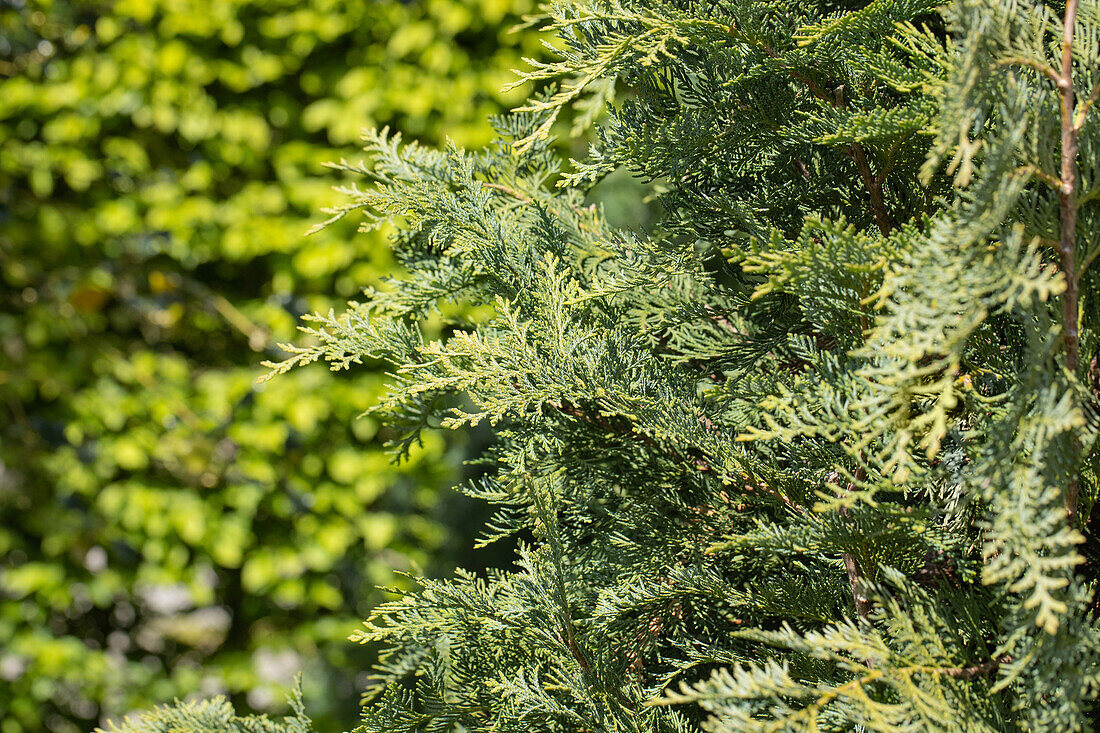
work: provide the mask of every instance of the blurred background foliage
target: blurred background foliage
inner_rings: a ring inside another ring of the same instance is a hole
[[[398,468],[380,448],[387,428],[357,416],[384,387],[380,370],[337,376],[318,366],[261,386],[254,382],[274,342],[292,338],[299,315],[353,296],[391,267],[380,235],[353,235],[347,226],[301,236],[335,195],[320,163],[355,153],[361,127],[387,124],[430,143],[445,136],[474,147],[492,138],[485,116],[523,100],[527,89],[501,93],[523,55],[540,55],[537,35],[506,33],[533,4],[525,0],[67,0],[0,2],[0,733],[88,731],[108,716],[180,697],[227,692],[239,711],[280,712],[294,673],[304,669],[306,705],[322,731],[353,725],[365,650],[344,640],[400,568],[444,574],[455,561],[470,509],[451,493],[464,446],[434,438]]]

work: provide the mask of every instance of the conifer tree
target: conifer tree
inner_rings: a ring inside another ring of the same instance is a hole
[[[364,179],[332,217],[362,216],[366,227],[393,226],[395,253],[408,273],[338,313],[314,317],[308,341],[275,371],[324,358],[337,370],[380,358],[395,364],[397,382],[378,411],[405,430],[399,451],[428,429],[491,425],[496,441],[483,457],[487,475],[462,489],[498,507],[481,541],[516,541],[514,568],[434,581],[381,607],[356,638],[388,647],[364,712],[363,731],[1067,731],[1091,729],[1099,674],[1100,634],[1094,620],[1096,579],[1097,280],[1100,121],[1092,109],[1100,93],[1100,3],[1095,1],[957,0],[945,9],[928,0],[788,1],[578,0],[549,4],[546,21],[561,37],[559,61],[534,67],[524,78],[558,84],[497,124],[502,139],[488,151],[429,150],[382,131],[368,136],[369,163],[338,165]],[[613,228],[588,197],[604,176],[623,167],[651,184],[664,215],[651,230]],[[547,147],[559,113],[572,105],[582,125],[600,119],[590,154],[562,169]],[[417,324],[442,313],[451,323],[443,338],[426,341]]]

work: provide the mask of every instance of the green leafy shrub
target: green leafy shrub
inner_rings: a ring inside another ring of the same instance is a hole
[[[333,203],[332,183],[317,175],[322,162],[338,157],[363,125],[388,123],[431,140],[481,144],[492,136],[484,116],[523,97],[500,92],[521,55],[539,52],[534,35],[505,33],[529,6],[524,0],[426,0],[422,2],[59,0],[0,5],[0,524],[0,731],[85,731],[106,717],[189,694],[227,693],[240,709],[279,710],[293,672],[306,668],[306,698],[319,721],[352,721],[360,683],[335,669],[364,665],[370,657],[348,648],[345,636],[376,601],[375,584],[393,585],[393,568],[448,568],[439,551],[466,511],[435,488],[455,480],[459,446],[431,436],[400,469],[379,446],[393,431],[374,419],[353,420],[383,392],[383,376],[369,371],[344,379],[321,370],[300,372],[271,390],[255,386],[263,353],[274,338],[289,339],[300,314],[352,295],[393,266],[379,236],[352,238],[347,227],[303,238],[320,207]]]
[[[386,423],[404,428],[492,426],[497,439],[483,459],[496,470],[463,488],[498,508],[481,541],[519,538],[514,567],[432,581],[380,607],[358,638],[387,645],[359,731],[669,731],[1076,731],[1094,728],[1100,669],[1096,582],[1100,562],[1096,480],[1098,300],[1100,114],[1100,4],[989,0],[778,3],[580,0],[548,3],[549,24],[561,34],[562,58],[527,75],[562,84],[499,125],[500,143],[476,152],[429,149],[380,132],[370,138],[371,165],[342,167],[365,180],[334,213],[361,215],[368,227],[395,226],[394,251],[405,273],[342,313],[312,317],[312,335],[276,372],[322,359],[338,370],[378,358],[394,362],[399,377],[378,408]],[[613,228],[588,198],[600,178],[623,166],[655,184],[665,216],[647,231]],[[616,82],[632,94],[612,108],[591,154],[566,173],[547,150],[547,132],[566,104],[600,105]],[[456,317],[435,337],[417,328],[452,302],[493,304],[480,318]]]

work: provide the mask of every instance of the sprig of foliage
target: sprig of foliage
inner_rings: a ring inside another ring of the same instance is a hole
[[[203,731],[207,733],[313,733],[313,728],[305,712],[300,691],[296,689],[289,699],[292,715],[278,722],[265,716],[238,716],[225,698],[220,697],[205,701],[180,703],[127,717],[119,724],[111,723],[105,731],[97,729],[98,733],[175,733],[182,730]]]

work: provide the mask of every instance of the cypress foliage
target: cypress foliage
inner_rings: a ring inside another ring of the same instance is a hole
[[[549,4],[546,22],[560,34],[561,58],[525,76],[560,84],[498,124],[500,143],[482,152],[425,149],[382,131],[367,138],[372,163],[338,166],[365,179],[332,216],[361,215],[367,228],[393,226],[395,254],[408,273],[338,314],[315,316],[309,341],[275,371],[322,359],[338,370],[375,358],[396,364],[397,383],[377,411],[405,430],[404,449],[425,429],[492,425],[487,477],[462,488],[499,508],[481,541],[517,540],[516,566],[484,576],[422,581],[422,589],[382,606],[356,639],[387,645],[361,731],[1063,731],[1091,729],[1100,639],[1094,619],[1097,390],[1097,180],[1100,2],[1083,0],[1056,6],[1024,0],[957,0],[945,10],[929,0],[815,1],[584,0]],[[605,174],[624,167],[651,184],[665,215],[651,231],[614,229],[587,197]],[[574,104],[583,124],[607,110],[587,158],[561,170],[546,146],[558,112]],[[458,320],[437,341],[423,338],[417,324],[456,303],[491,304]]]
[[[106,733],[121,733],[125,731],[140,731],[144,733],[179,733],[183,731],[192,731],[206,733],[313,733],[311,722],[306,716],[300,694],[296,691],[289,700],[292,714],[278,722],[262,715],[238,716],[224,696],[209,700],[178,703],[172,707],[163,707],[127,719],[121,726],[110,724]]]

